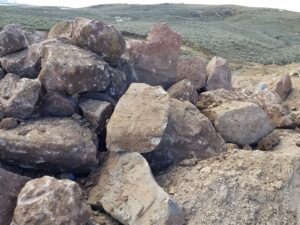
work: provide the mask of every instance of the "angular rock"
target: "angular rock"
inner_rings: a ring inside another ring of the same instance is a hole
[[[110,103],[102,101],[94,100],[90,100],[84,99],[86,100],[81,100],[79,103],[79,107],[81,110],[85,119],[89,122],[96,131],[100,133],[105,128],[107,121],[110,117],[112,115],[113,109],[112,105]]]
[[[0,129],[6,130],[11,129],[12,129],[18,126],[18,121],[16,119],[12,118],[5,118],[1,120],[0,121]]]
[[[54,39],[65,38],[69,38],[69,40],[72,36],[72,35],[74,28],[74,20],[66,20],[56,23],[53,27],[52,26],[48,34],[48,39]]]
[[[289,75],[285,75],[281,77],[281,79],[274,84],[273,85],[271,88],[272,89],[280,96],[283,101],[285,101],[292,90],[292,83],[291,79]]]
[[[1,204],[0,211],[0,224],[3,225],[10,225],[17,202],[17,198],[19,193],[23,187],[30,179],[30,178],[18,175],[10,172],[0,167],[0,206]]]
[[[126,46],[125,41],[121,33],[114,26],[105,24],[104,23],[83,18],[76,18],[74,24],[74,29],[72,35],[72,40],[74,44],[78,46],[89,50],[95,53],[102,55],[109,61],[114,61],[118,59],[124,53]]]
[[[167,24],[159,23],[154,25],[148,36],[146,41],[129,41],[128,46],[127,53],[135,71],[135,74],[139,82],[146,83],[152,85],[161,85],[166,89],[168,88],[177,81],[177,64],[179,57],[179,53],[181,45],[181,36],[177,33],[171,30],[171,28]]]
[[[36,44],[45,40],[46,40],[48,35],[47,32],[43,31],[31,30],[26,30],[25,33],[25,35],[29,45],[31,45]]]
[[[49,176],[45,176],[28,182],[21,191],[18,197],[17,205],[11,225],[17,225],[21,224],[26,225],[38,224],[43,225],[47,225],[51,224],[56,225],[66,224],[73,225],[86,225],[89,219],[90,213],[90,207],[84,202],[82,192],[78,184],[72,181],[66,180],[58,180]]]
[[[37,120],[28,121],[11,130],[1,130],[0,135],[0,158],[5,161],[24,168],[33,168],[57,172],[66,171],[78,173],[84,172],[88,172],[91,168],[97,164],[97,137],[87,128],[82,126],[77,122],[71,119],[45,118]]]
[[[271,150],[277,145],[280,143],[280,138],[278,134],[275,131],[260,140],[257,145],[257,149],[260,150],[267,151]]]
[[[273,124],[271,118],[259,107],[255,104],[246,102],[233,101],[224,103],[217,107],[210,109],[202,111],[213,123],[218,133],[223,137],[226,142],[233,143],[237,144],[241,146],[248,145],[255,143],[260,139],[271,133],[273,130]]]
[[[110,74],[108,68],[108,64],[103,61],[95,54],[71,45],[60,44],[45,45],[45,54],[42,65],[42,69],[39,75],[39,79],[47,91],[51,92],[52,91],[65,92],[71,95],[91,91],[104,91],[108,87]]]
[[[170,99],[170,114],[168,124],[163,136],[160,144],[156,150],[145,155],[149,162],[151,168],[155,171],[160,171],[185,159],[194,158],[205,158],[226,151],[225,143],[223,139],[215,130],[209,119],[204,116],[195,106],[188,102],[182,102],[176,99]]]
[[[33,78],[37,78],[37,77],[40,72],[41,68],[41,62],[43,54],[43,49],[44,49],[42,44],[34,44],[23,50],[16,53],[10,54],[5,56],[0,59],[2,66],[8,73],[13,73],[19,75],[20,77]]]
[[[110,74],[110,84],[106,92],[108,94],[113,98],[117,100],[124,94],[128,87],[127,83],[126,76],[122,71],[112,68],[109,68]]]
[[[184,219],[181,210],[173,200],[158,186],[153,177],[146,160],[139,153],[110,153],[109,157],[99,171],[100,175],[97,185],[90,191],[88,201],[92,205],[97,206],[102,205],[105,211],[123,224],[134,225],[150,225],[154,224],[159,225],[180,225],[184,224]]]
[[[218,57],[214,56],[207,66],[208,77],[207,80],[207,85],[206,89],[209,90],[214,90],[223,88],[224,89],[230,90],[232,89],[231,76],[231,72],[225,59]]]
[[[9,24],[4,27],[0,33],[0,57],[12,53],[19,51],[28,47],[28,43],[24,33],[20,26],[18,25],[13,24]]]
[[[52,92],[54,93],[49,93],[45,95],[42,97],[41,110],[42,115],[46,116],[59,117],[67,117],[72,116],[75,112],[76,114],[77,104],[76,100],[72,97],[56,92]]]
[[[107,126],[107,135],[106,139],[107,147],[110,151],[124,151],[146,153],[155,150],[160,143],[164,132],[167,126],[169,113],[169,97],[162,87],[154,87],[144,84],[132,83],[126,93],[121,97],[111,117]]]
[[[171,86],[167,91],[169,95],[171,98],[175,98],[182,101],[189,101],[194,104],[196,103],[198,98],[198,94],[194,86],[190,80],[184,79]]]
[[[0,109],[4,112],[7,117],[12,117],[24,119],[30,117],[34,110],[37,102],[39,98],[39,96],[41,89],[41,85],[39,81],[25,78],[20,79],[20,77],[16,75],[12,74],[7,74],[5,78],[0,81]]]
[[[202,60],[200,58],[196,57],[191,57],[187,58],[181,58],[178,60],[177,67],[177,81],[181,80],[186,79],[190,80],[196,89],[199,90],[205,87],[206,86],[206,82],[207,76],[206,66]]]

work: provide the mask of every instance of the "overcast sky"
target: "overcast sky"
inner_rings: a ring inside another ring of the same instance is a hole
[[[175,3],[198,4],[231,4],[248,6],[259,7],[264,7],[284,9],[300,12],[300,0],[261,0],[257,1],[253,0],[15,0],[19,3],[22,3],[36,5],[45,5],[60,6],[77,7],[81,7],[93,5],[104,4],[118,3],[139,4],[155,4],[168,2],[171,3]]]

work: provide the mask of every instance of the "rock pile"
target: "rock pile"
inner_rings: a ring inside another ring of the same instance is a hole
[[[180,57],[181,36],[164,23],[155,24],[145,41],[129,41],[127,45],[121,33],[114,26],[83,18],[60,22],[52,27],[47,37],[38,32],[29,32],[14,24],[5,26],[0,33],[0,204],[0,225],[59,224],[96,224],[97,216],[109,224],[118,224],[114,220],[127,225],[147,225],[220,224],[220,220],[238,221],[238,216],[228,217],[224,209],[237,212],[237,208],[231,200],[246,206],[245,195],[235,196],[225,180],[232,184],[240,176],[245,180],[242,184],[250,190],[256,185],[247,186],[246,181],[253,171],[263,179],[269,175],[251,170],[252,159],[264,170],[258,159],[247,156],[234,164],[221,177],[222,162],[211,167],[205,165],[219,155],[226,155],[226,146],[245,147],[262,146],[263,150],[271,150],[273,140],[279,143],[277,136],[272,135],[274,128],[293,127],[295,123],[284,101],[291,90],[291,81],[285,76],[279,81],[275,88],[248,95],[234,89],[231,83],[232,75],[226,60],[215,56],[207,66],[199,57],[184,58]],[[191,174],[195,174],[195,181],[183,170],[178,172],[183,179],[187,179],[187,189],[181,187],[179,183],[171,187],[168,182],[173,172],[157,177],[161,184],[170,194],[157,184],[152,172],[156,175],[173,167],[184,165],[195,166],[196,164],[204,166],[193,167]],[[202,178],[214,174],[216,180],[224,179],[224,185],[217,183],[208,183]],[[278,204],[274,207],[286,216],[282,221],[291,221],[291,215]],[[230,174],[243,165],[247,165],[245,172],[247,176]],[[256,204],[249,215],[239,221],[253,221],[257,208]],[[274,188],[286,187],[288,180],[279,179]],[[262,210],[258,221],[265,221],[271,214]],[[291,199],[280,197],[277,192],[271,196],[288,204]],[[268,191],[261,193],[257,191],[253,197],[261,195],[267,205]],[[224,204],[221,210],[206,210],[214,204]],[[193,188],[189,203],[184,196],[184,191],[188,191]],[[287,168],[279,168],[283,176],[288,174]],[[294,190],[283,189],[294,196]],[[199,180],[195,171],[202,171]],[[203,180],[200,187],[196,185]],[[243,151],[237,157],[242,157]],[[221,217],[215,217],[219,212]]]

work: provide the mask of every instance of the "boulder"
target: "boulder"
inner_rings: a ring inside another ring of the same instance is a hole
[[[291,79],[289,75],[283,75],[280,80],[274,83],[272,87],[271,85],[271,89],[279,95],[283,101],[285,101],[292,90],[292,83]]]
[[[134,225],[150,225],[154,224],[159,225],[184,225],[184,219],[181,210],[177,205],[162,188],[158,186],[153,177],[146,160],[138,153],[110,153],[109,156],[102,167],[99,171],[99,180],[95,187],[93,187],[89,194],[88,201],[92,206],[103,206],[104,210],[117,220],[123,224]]]
[[[108,94],[113,98],[118,101],[120,97],[124,94],[128,87],[127,83],[126,76],[123,72],[117,69],[111,68],[109,68],[110,76],[110,84],[106,92]]]
[[[87,128],[81,125],[77,122],[71,119],[45,118],[37,120],[29,121],[23,123],[14,129],[6,130],[1,130],[0,135],[0,157],[2,160],[24,168],[32,168],[46,170],[53,172],[59,172],[66,171],[78,173],[88,172],[93,167],[97,164],[97,147],[98,141],[96,136]]]
[[[25,35],[29,45],[31,45],[36,44],[45,40],[46,40],[48,35],[47,32],[43,31],[33,30],[26,30],[25,33]]]
[[[38,100],[41,89],[41,85],[39,81],[25,78],[20,79],[20,77],[14,74],[7,74],[5,78],[0,81],[0,111],[3,111],[7,117],[13,117],[22,119],[27,118],[31,116],[35,108],[36,104]]]
[[[41,114],[45,116],[60,117],[67,117],[71,116],[76,112],[77,108],[77,102],[75,98],[66,95],[61,93],[56,92],[52,92],[42,96],[42,99],[40,108]]]
[[[41,62],[43,54],[43,49],[44,49],[42,44],[34,44],[23,50],[16,53],[10,54],[5,56],[0,59],[2,66],[8,73],[13,73],[18,75],[21,77],[31,78],[33,79],[37,78],[38,74],[40,73],[41,67]]]
[[[198,94],[194,86],[190,80],[184,79],[171,86],[167,91],[170,97],[173,98],[183,101],[189,101],[194,104],[196,103],[198,98]]]
[[[12,53],[19,51],[28,47],[28,43],[24,33],[20,26],[18,25],[13,24],[9,24],[4,27],[0,33],[0,57]]]
[[[79,101],[79,108],[80,108],[82,112],[84,117],[98,133],[101,133],[104,129],[108,120],[111,116],[113,111],[113,107],[109,102],[94,100],[88,99],[84,99]]]
[[[66,224],[71,225],[86,225],[89,219],[90,213],[90,207],[84,202],[82,192],[78,184],[72,181],[66,180],[58,180],[49,176],[45,176],[28,182],[21,191],[18,197],[17,204],[11,225],[33,225],[31,224],[47,225],[51,224],[56,225]]]
[[[52,26],[48,34],[48,39],[55,39],[64,38],[71,39],[74,28],[74,20],[66,20],[59,22]]]
[[[273,124],[271,119],[260,107],[255,104],[247,102],[234,101],[230,101],[222,104],[218,106],[211,109],[204,110],[203,112],[213,123],[218,133],[223,137],[226,142],[233,143],[237,144],[241,146],[248,145],[255,143],[260,139],[269,134],[273,131]]]
[[[23,187],[30,179],[30,178],[18,175],[10,172],[0,167],[0,206],[1,204],[0,211],[0,224],[3,225],[10,225],[17,202],[17,198],[19,193]]]
[[[195,106],[188,102],[182,102],[176,99],[170,99],[170,114],[168,124],[160,144],[156,150],[145,155],[149,162],[151,169],[155,171],[161,171],[185,159],[194,158],[205,158],[226,151],[225,143],[223,139],[215,130],[209,119],[204,116]]]
[[[42,65],[42,69],[39,75],[40,81],[48,92],[55,91],[68,93],[70,95],[91,91],[102,91],[106,90],[109,84],[110,74],[108,68],[108,64],[95,54],[91,52],[78,48],[78,47],[65,44],[51,44],[49,45],[45,45],[45,53]]]
[[[199,90],[205,87],[206,85],[207,74],[206,67],[205,63],[199,58],[197,57],[190,57],[188,58],[181,58],[178,60],[177,67],[177,81],[184,80],[182,79],[187,79],[191,81],[194,87],[198,90]]]
[[[146,83],[152,85],[161,85],[166,89],[168,88],[177,81],[177,64],[179,57],[179,53],[181,45],[181,36],[177,33],[171,30],[171,29],[167,24],[163,23],[159,23],[154,25],[148,36],[146,41],[129,41],[128,44],[127,53],[135,71],[135,74],[139,82]]]
[[[200,160],[189,163],[190,160],[183,164],[172,168],[167,172],[155,178],[158,182],[178,203],[183,209],[186,221],[185,225],[193,225],[197,224],[206,225],[256,224],[299,224],[299,194],[300,166],[299,153],[293,154],[287,151],[283,154],[275,152],[234,150],[225,154],[205,160]],[[298,147],[294,147],[296,151]]]
[[[144,84],[132,83],[125,94],[120,99],[111,117],[107,126],[107,135],[106,139],[107,147],[110,151],[124,151],[146,153],[155,150],[161,142],[163,134],[167,126],[169,113],[169,97],[162,87],[157,86],[155,87]]]
[[[72,40],[74,44],[78,46],[89,50],[93,52],[104,56],[105,59],[113,62],[120,58],[120,56],[124,53],[126,46],[125,40],[120,31],[117,30],[114,26],[105,24],[101,22],[87,19],[79,17],[75,19],[74,25],[74,29],[72,35]]]
[[[231,76],[231,72],[225,59],[215,56],[209,63],[207,66],[208,77],[207,80],[207,85],[206,89],[209,90],[214,90],[223,88],[224,89],[230,90],[232,89]]]

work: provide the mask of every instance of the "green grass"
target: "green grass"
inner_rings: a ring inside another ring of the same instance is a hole
[[[104,5],[79,9],[63,9],[56,7],[37,7],[15,6],[0,6],[0,27],[10,23],[18,23],[27,27],[42,30],[48,30],[55,22],[66,19],[71,19],[78,16],[94,19],[113,24],[125,33],[142,37],[146,35],[154,22],[166,22],[184,37],[184,43],[195,50],[203,52],[207,55],[219,55],[228,59],[233,62],[253,62],[267,64],[285,64],[295,62],[300,62],[300,13],[285,11],[280,11],[273,9],[252,8],[233,6],[211,6],[195,5],[173,4],[151,5]],[[120,16],[123,21],[118,20]]]

